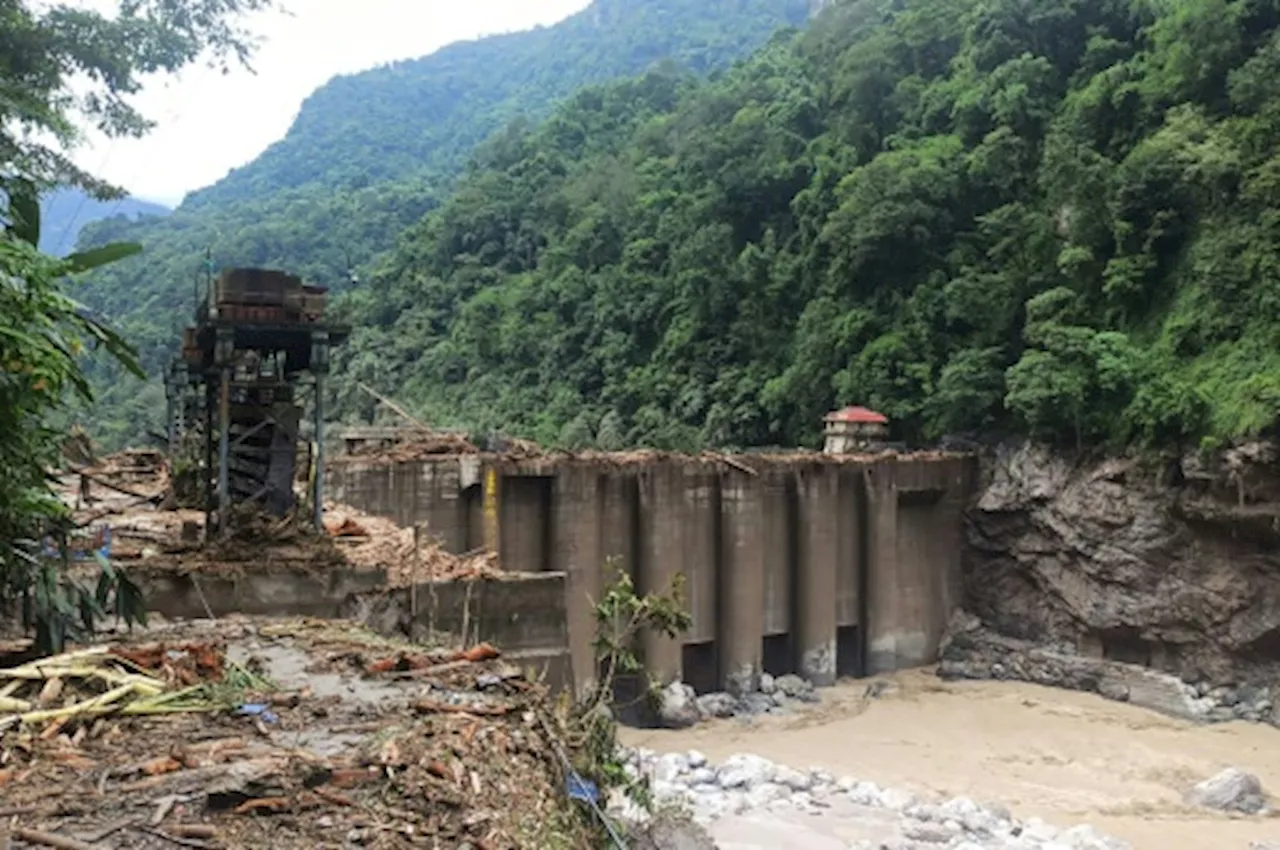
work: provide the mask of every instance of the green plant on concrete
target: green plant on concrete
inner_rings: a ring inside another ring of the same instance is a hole
[[[617,566],[616,559],[605,562],[616,577],[595,607],[596,631],[593,647],[600,677],[594,698],[599,702],[612,699],[618,675],[636,675],[643,671],[642,661],[636,649],[639,636],[646,631],[657,632],[671,638],[677,638],[691,627],[692,620],[685,603],[685,575],[675,575],[669,592],[639,595],[629,574]],[[647,676],[649,694],[658,689],[656,680]]]
[[[582,775],[595,779],[606,789],[621,788],[640,806],[651,809],[652,801],[646,782],[630,778],[619,760],[615,721],[610,707],[615,698],[615,686],[619,676],[640,674],[643,670],[642,660],[636,649],[640,636],[647,631],[656,631],[674,639],[691,628],[692,620],[685,603],[685,577],[678,573],[667,592],[639,595],[631,576],[613,559],[608,559],[605,568],[615,576],[599,601],[593,603],[596,626],[593,652],[599,678],[573,711],[578,732],[574,742],[579,762],[576,767]],[[649,678],[647,696],[656,690],[656,684]]]

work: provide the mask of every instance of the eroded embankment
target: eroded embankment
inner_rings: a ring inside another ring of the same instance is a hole
[[[1004,446],[986,460],[982,485],[966,516],[965,608],[979,619],[957,617],[943,651],[942,674],[953,677],[1017,679],[1092,691],[1200,719],[1280,722],[1275,708],[1280,669],[1280,454],[1273,444],[1257,443],[1233,449],[1209,460],[1193,453],[1163,466],[1130,458],[1080,462],[1032,445]]]

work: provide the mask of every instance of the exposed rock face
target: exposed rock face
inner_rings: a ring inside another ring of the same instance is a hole
[[[1273,718],[1270,688],[1280,672],[1280,452],[1270,443],[1255,443],[1227,451],[1210,462],[1193,455],[1162,469],[1127,458],[1082,464],[1038,446],[1024,444],[999,448],[985,466],[984,484],[967,516],[966,605],[993,632],[1059,656],[1125,662],[1166,672],[1195,685],[1221,709],[1216,717]],[[963,642],[948,648],[953,661],[983,662],[981,640],[966,649]],[[1081,669],[1069,663],[1058,684],[1083,688]],[[1112,683],[1108,696],[1121,697],[1124,689]],[[1008,678],[1024,677],[1005,667]],[[1096,675],[1090,690],[1102,688]]]

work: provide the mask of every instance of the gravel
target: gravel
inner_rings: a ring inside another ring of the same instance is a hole
[[[750,754],[735,755],[716,765],[699,752],[657,754],[647,750],[625,751],[627,773],[647,780],[657,808],[685,808],[697,823],[707,826],[721,850],[787,850],[791,848],[858,850],[1131,850],[1129,843],[1103,835],[1087,824],[1061,830],[1037,819],[1016,821],[1005,808],[962,797],[941,801],[926,801],[911,793],[851,777],[834,777],[820,770],[796,770]],[[612,813],[626,824],[644,823],[650,816],[620,794],[611,801]]]

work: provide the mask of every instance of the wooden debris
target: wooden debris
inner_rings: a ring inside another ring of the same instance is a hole
[[[93,846],[82,841],[71,838],[37,830],[18,827],[13,829],[13,837],[33,845],[55,848],[59,850],[97,850]]]

